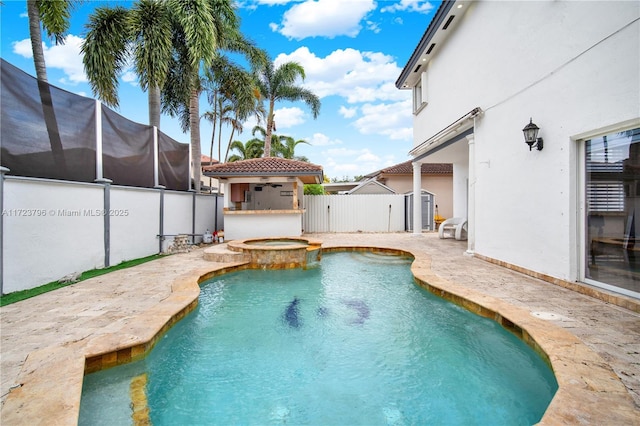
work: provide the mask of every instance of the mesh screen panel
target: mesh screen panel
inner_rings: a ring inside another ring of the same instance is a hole
[[[104,177],[112,180],[114,184],[147,187],[154,187],[154,182],[153,169],[154,171],[153,132],[151,127],[132,122],[126,119],[108,108],[102,107],[103,151],[103,173]]]
[[[158,132],[158,177],[160,185],[164,185],[167,189],[180,190],[190,190],[189,173],[189,146],[186,144],[181,144],[164,134]]]
[[[0,109],[1,113],[0,130],[0,164],[10,169],[10,175],[92,182],[96,179],[96,147],[95,100],[76,95],[45,83],[40,83],[33,77],[2,59],[0,69]],[[153,127],[132,122],[102,105],[102,175],[119,185],[154,187],[154,166]],[[179,143],[158,131],[158,169],[159,183],[169,189],[186,190],[190,189],[188,145]]]
[[[15,175],[92,182],[95,178],[96,165],[95,154],[95,101],[65,91],[47,84],[38,84],[37,80],[2,59],[1,66],[1,89],[0,94],[1,124],[1,164],[10,169],[9,175]]]

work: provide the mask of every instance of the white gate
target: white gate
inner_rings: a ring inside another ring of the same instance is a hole
[[[400,232],[405,230],[405,196],[401,194],[354,194],[350,195],[304,195],[303,204],[306,211],[303,216],[303,230],[308,233],[317,232]]]

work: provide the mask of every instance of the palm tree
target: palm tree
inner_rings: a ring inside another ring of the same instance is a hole
[[[228,162],[233,162],[243,160],[262,157],[263,153],[263,146],[264,142],[262,139],[254,138],[243,144],[241,141],[235,141],[230,144],[231,149],[237,152],[237,154],[234,154],[228,158]]]
[[[292,137],[288,136],[279,136],[277,144],[273,144],[274,151],[276,155],[288,159],[294,159],[300,161],[304,161],[308,162],[308,158],[304,157],[295,156],[295,147],[300,144],[305,144],[310,145],[308,141],[302,140],[296,140]]]
[[[218,157],[222,163],[221,150],[222,125],[230,125],[233,130],[238,129],[242,130],[242,125],[239,121],[235,119],[233,107],[225,97],[221,95],[216,95],[209,103],[214,107],[212,111],[205,112],[202,117],[212,122],[213,126],[210,151],[210,158],[213,158],[213,148],[215,144],[215,139],[216,129],[218,132]]]
[[[46,67],[42,43],[41,24],[50,37],[54,39],[56,44],[63,44],[70,25],[70,14],[72,7],[80,1],[68,0],[27,0],[27,9],[30,37],[36,74],[42,105],[44,118],[55,163],[64,174],[66,170],[66,164],[63,154],[62,144],[53,107],[50,89],[48,83]]]
[[[202,84],[199,72],[201,68],[208,68],[220,50],[225,50],[245,54],[251,64],[259,64],[264,62],[264,52],[256,48],[250,41],[243,37],[239,30],[239,22],[234,9],[232,0],[168,0],[167,2],[175,17],[173,36],[174,55],[167,83],[163,89],[162,97],[163,109],[171,115],[180,117],[183,130],[189,129],[191,137],[192,161],[196,191],[200,191],[201,157],[201,150],[199,120],[199,96],[202,90]]]
[[[69,0],[27,0],[27,11],[29,23],[29,27],[36,77],[40,81],[47,82],[47,75],[43,49],[42,44],[41,25],[46,30],[48,35],[55,40],[56,45],[64,43],[70,24],[70,11],[77,1]]]
[[[120,6],[112,7],[98,7],[89,18],[88,31],[82,46],[84,68],[94,93],[108,105],[117,107],[119,103],[118,96],[118,78],[129,63],[131,58],[142,90],[148,92],[149,125],[160,128],[160,89],[164,84],[168,72],[172,50],[171,21],[169,10],[165,2],[153,0],[138,0],[130,11]]]
[[[257,77],[258,81],[258,86],[262,97],[268,101],[265,141],[265,157],[271,156],[271,144],[272,132],[276,130],[274,115],[274,110],[276,101],[289,101],[293,102],[302,100],[309,106],[315,119],[319,114],[321,104],[319,98],[311,91],[302,87],[294,85],[299,77],[304,81],[305,75],[304,68],[296,62],[288,62],[281,65],[276,69],[273,62],[269,62],[262,68],[261,68]]]

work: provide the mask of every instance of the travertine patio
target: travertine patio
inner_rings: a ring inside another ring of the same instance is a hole
[[[308,236],[323,241],[323,248],[340,247],[381,247],[410,252],[416,257],[412,269],[419,282],[432,290],[484,315],[491,316],[540,347],[547,355],[554,369],[560,387],[541,424],[595,424],[640,425],[640,302],[622,298],[627,309],[496,265],[464,254],[466,243],[452,240],[439,240],[436,234],[314,234]],[[156,261],[108,274],[1,308],[0,323],[2,336],[1,359],[2,425],[77,424],[83,374],[85,370],[117,364],[136,357],[153,344],[155,336],[192,309],[199,293],[197,284],[200,278],[238,264],[205,261],[202,248],[189,253],[172,255]]]

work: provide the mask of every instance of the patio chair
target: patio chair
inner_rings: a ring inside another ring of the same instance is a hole
[[[467,240],[467,219],[458,217],[459,218],[450,218],[441,223],[438,230],[439,234],[439,238],[443,239],[446,238],[454,238],[457,240]]]

